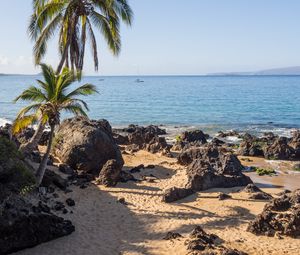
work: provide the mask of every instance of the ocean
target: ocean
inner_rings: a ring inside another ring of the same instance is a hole
[[[142,125],[155,124],[164,126],[171,132],[178,132],[182,129],[190,129],[199,128],[211,134],[215,133],[220,130],[232,130],[245,131],[258,134],[269,130],[281,135],[289,135],[291,130],[300,128],[300,76],[146,76],[136,77],[132,76],[100,77],[85,77],[80,83],[91,83],[97,86],[99,94],[84,98],[90,107],[89,117],[95,119],[108,119],[113,127],[122,127],[132,123]],[[35,84],[35,79],[42,78],[37,76],[17,76],[0,76],[0,125],[8,121],[12,121],[21,107],[27,103],[12,103],[13,99],[27,87]],[[137,78],[144,82],[136,82]],[[65,113],[62,117],[69,117]]]

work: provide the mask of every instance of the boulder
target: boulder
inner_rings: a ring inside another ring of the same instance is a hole
[[[220,151],[221,151],[218,147],[211,144],[209,146],[197,147],[192,147],[183,151],[178,155],[177,160],[178,158],[178,163],[182,165],[188,165],[192,163],[195,159],[204,158],[209,161],[215,161],[219,156]]]
[[[267,146],[264,152],[264,154],[265,158],[269,159],[286,160],[294,159],[295,157],[295,153],[294,149],[287,143],[289,142],[287,138],[285,137],[278,137],[274,142],[274,143],[269,146]]]
[[[149,132],[144,128],[139,128],[134,132],[129,134],[128,137],[128,142],[129,144],[133,144],[138,145],[141,150],[143,148],[145,144],[149,143],[154,137],[158,137],[157,136],[155,133]]]
[[[234,130],[229,130],[231,131],[222,132],[224,131],[219,131],[217,135],[218,137],[225,138],[229,136],[234,136],[239,137],[240,135],[238,132]]]
[[[170,203],[184,198],[194,193],[192,189],[182,188],[173,187],[171,188],[166,190],[163,195],[162,201],[166,203]]]
[[[97,184],[99,184],[104,185],[108,187],[115,186],[120,179],[120,174],[122,169],[122,165],[121,165],[115,160],[108,160],[101,170],[99,176],[97,180]]]
[[[142,127],[137,125],[132,124],[127,127],[129,128],[126,128],[122,129],[122,132],[131,133],[133,133],[137,131],[143,131],[145,133],[151,133],[155,135],[166,135],[166,130],[164,129],[159,128],[158,126],[152,125],[146,127]]]
[[[227,248],[220,244],[220,241],[216,241],[221,239],[216,235],[214,234],[209,234],[204,231],[200,226],[198,226],[191,232],[190,237],[185,243],[187,245],[187,249],[193,254],[201,254],[226,255],[246,255],[246,253],[233,249],[231,249]]]
[[[300,159],[300,130],[298,130],[294,132],[291,140],[288,145],[294,149],[295,157],[296,159]]]
[[[238,186],[245,186],[250,183],[252,183],[251,179],[243,174],[241,170],[243,168],[239,165],[235,165],[238,161],[234,159],[234,155],[229,157],[225,157],[225,159],[220,159],[219,158],[220,162],[210,162],[206,160],[202,159],[198,159],[194,160],[192,164],[189,165],[187,170],[188,180],[187,188],[191,188],[195,191],[199,191],[206,190],[212,188],[226,188]]]
[[[0,205],[1,212],[0,223],[0,254],[9,254],[26,248],[30,248],[42,243],[71,234],[75,229],[71,222],[55,215],[50,212],[48,207],[40,203],[38,206],[33,206],[28,202],[22,198],[11,197],[10,199]]]
[[[114,133],[113,135],[115,142],[119,145],[127,145],[129,141],[127,136],[125,136],[118,134]]]
[[[59,128],[55,138],[54,146],[53,150],[56,156],[60,159],[62,163],[68,164],[72,168],[82,170],[97,176],[102,167],[108,160],[112,159],[116,160],[119,165],[122,166],[124,162],[120,151],[113,137],[111,127],[106,120],[101,120],[97,121],[88,119],[84,117],[76,117],[63,121]]]
[[[257,235],[262,235],[273,236],[277,233],[282,235],[286,235],[295,238],[300,236],[300,190],[298,189],[291,193],[285,194],[279,198],[275,198],[264,207],[263,212],[256,217],[248,226],[247,230]]]
[[[264,157],[264,152],[262,147],[261,144],[257,143],[252,140],[246,140],[241,143],[238,149],[237,154],[243,156]]]
[[[207,143],[207,140],[206,140],[209,136],[205,134],[200,130],[195,130],[193,131],[186,131],[184,132],[180,135],[181,141],[186,142],[201,142],[199,143],[203,144]]]
[[[160,152],[166,154],[167,150],[168,152],[170,151],[170,147],[167,143],[165,138],[163,137],[161,137],[155,136],[149,143],[145,145],[145,150],[148,151],[152,153],[156,153]]]
[[[46,169],[41,185],[41,186],[49,188],[51,186],[55,186],[62,190],[66,190],[68,186],[68,181],[60,176],[59,174],[55,173],[55,172],[48,169]]]

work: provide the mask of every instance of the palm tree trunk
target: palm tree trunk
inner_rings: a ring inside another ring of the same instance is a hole
[[[33,136],[30,140],[30,141],[26,143],[21,145],[19,149],[19,151],[23,153],[24,154],[29,154],[38,146],[38,142],[39,142],[42,136],[43,132],[45,128],[45,125],[41,119],[36,130]]]
[[[53,125],[49,127],[51,128],[50,132],[50,136],[47,147],[46,153],[44,155],[42,160],[36,173],[37,183],[38,187],[41,184],[44,176],[47,165],[48,160],[50,153],[51,150],[54,133],[55,126]]]

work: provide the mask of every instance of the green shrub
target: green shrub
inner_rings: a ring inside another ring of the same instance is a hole
[[[273,169],[256,168],[255,168],[255,172],[260,176],[267,175],[272,175],[276,174],[276,171]]]
[[[178,143],[182,141],[182,137],[180,135],[176,135],[175,140],[176,138],[176,142],[178,142]]]
[[[5,138],[0,137],[0,178],[0,185],[2,185],[2,188],[7,190],[7,192],[10,188],[12,192],[22,192],[23,189],[29,189],[25,187],[30,187],[35,185],[36,181],[34,174],[34,169],[24,161],[24,157],[17,149],[14,143]]]

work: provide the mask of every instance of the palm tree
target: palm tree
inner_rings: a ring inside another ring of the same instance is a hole
[[[44,175],[52,144],[55,128],[60,122],[60,111],[66,111],[76,115],[82,115],[86,116],[85,110],[89,110],[86,102],[76,97],[90,95],[97,92],[96,87],[90,84],[86,84],[79,87],[70,92],[68,91],[73,82],[79,79],[68,68],[64,68],[61,74],[57,75],[52,67],[41,63],[42,73],[45,81],[37,80],[38,86],[31,86],[15,99],[15,101],[21,100],[30,101],[33,103],[31,104],[20,111],[13,125],[13,132],[16,133],[34,122],[39,121],[42,125],[49,124],[50,128],[50,137],[47,146],[47,150],[43,157],[39,167],[36,173],[37,181],[38,185],[40,185]]]
[[[57,74],[62,70],[63,66],[69,67],[73,70],[81,72],[84,64],[85,49],[87,37],[89,38],[91,45],[95,70],[98,70],[98,55],[96,38],[94,28],[97,28],[103,35],[110,49],[114,55],[119,55],[121,45],[120,34],[120,19],[126,24],[131,25],[133,13],[126,0],[33,0],[33,12],[28,30],[31,38],[35,43],[34,50],[35,63],[38,65],[46,53],[48,41],[59,31],[58,37],[59,39],[59,50],[61,57],[57,70]]]

